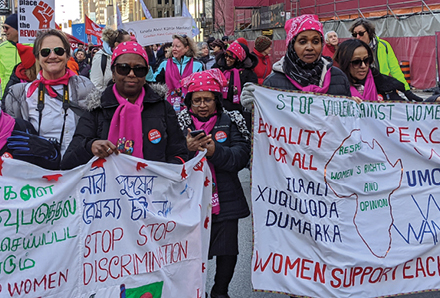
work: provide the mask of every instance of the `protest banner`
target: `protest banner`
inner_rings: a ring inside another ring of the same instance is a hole
[[[174,17],[170,18],[159,18],[123,23],[123,28],[131,34],[135,36],[139,44],[145,46],[160,43],[172,42],[172,37],[174,34],[192,36],[192,29],[191,18],[179,17]]]
[[[204,297],[206,277],[206,266],[209,242],[212,186],[211,173],[203,154],[181,165],[177,165],[148,161],[120,154],[106,159],[93,159],[88,164],[69,171],[50,171],[16,160],[2,158],[0,165],[0,297],[92,297],[96,298],[169,297]]]
[[[440,128],[440,105],[398,102],[364,102],[359,105],[347,98],[276,90],[255,86],[255,97],[253,126],[252,201],[253,206],[254,246],[252,265],[252,286],[258,290],[273,291],[312,297],[371,297],[393,295],[440,288],[440,249],[438,245],[440,226]]]
[[[37,32],[43,30],[51,29],[55,29],[55,0],[37,0],[33,1],[18,1],[18,11],[19,43],[33,43],[36,38]]]
[[[88,35],[92,35],[98,37],[96,38],[101,38],[103,29],[102,27],[94,22],[86,15],[84,15],[85,19],[85,33]]]

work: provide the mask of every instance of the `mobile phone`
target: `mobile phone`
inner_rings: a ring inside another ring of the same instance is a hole
[[[204,136],[205,134],[204,130],[193,130],[195,131],[191,131],[190,134],[192,137],[195,137],[202,133],[203,133]]]

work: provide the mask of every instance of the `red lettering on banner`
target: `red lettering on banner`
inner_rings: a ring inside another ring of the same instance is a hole
[[[92,251],[91,248],[95,254],[102,251],[102,252],[107,253],[111,250],[112,252],[115,248],[115,243],[122,240],[124,232],[122,228],[118,227],[111,230],[105,230],[104,232],[100,231],[93,232],[92,234],[86,236],[85,240],[85,244],[86,252],[84,256],[86,259]],[[102,250],[97,250],[99,246]],[[92,242],[91,247],[88,245]]]
[[[68,275],[68,269],[66,269],[65,272],[55,272],[45,275],[39,279],[35,278],[33,279],[27,279],[18,283],[14,283],[12,284],[8,283],[8,292],[11,297],[15,295],[15,294],[20,295],[28,294],[31,292],[36,292],[37,290],[41,291],[40,287],[45,291],[51,289],[55,289],[56,287],[60,287],[63,283],[67,283]]]
[[[403,278],[406,279],[411,279],[415,277],[412,275],[407,275],[406,271],[412,267],[407,265],[408,263],[413,261],[412,259],[406,262],[405,263],[403,269]]]
[[[440,132],[436,131],[440,128],[438,127],[433,127],[428,133],[427,131],[423,132],[421,128],[416,128],[413,133],[408,131],[410,127],[398,127],[398,133],[399,141],[403,143],[408,143],[414,141],[415,143],[420,142],[436,144],[440,144]],[[392,134],[396,133],[396,129],[393,127],[386,127],[386,133],[389,138]]]
[[[166,235],[174,230],[177,224],[173,221],[170,221],[166,223],[156,223],[152,224],[144,225],[141,226],[138,232],[139,234],[143,239],[143,241],[137,240],[137,244],[141,246],[147,244],[149,238],[155,241],[159,241],[163,239],[166,239]]]
[[[20,36],[25,37],[36,37],[38,30],[34,30],[20,29]]]

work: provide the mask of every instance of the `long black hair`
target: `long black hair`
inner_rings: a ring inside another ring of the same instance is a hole
[[[367,51],[369,56],[374,59],[373,53],[370,47],[364,42],[360,40],[356,39],[348,39],[340,44],[333,58],[335,62],[339,63],[339,67],[347,76],[351,85],[353,86],[354,80],[350,73],[350,64],[353,54],[356,49],[360,47],[364,47]]]

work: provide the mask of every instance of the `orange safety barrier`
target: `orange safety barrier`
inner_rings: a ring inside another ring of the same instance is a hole
[[[410,62],[408,61],[401,61],[400,63],[400,67],[408,84],[411,84],[410,71]]]

